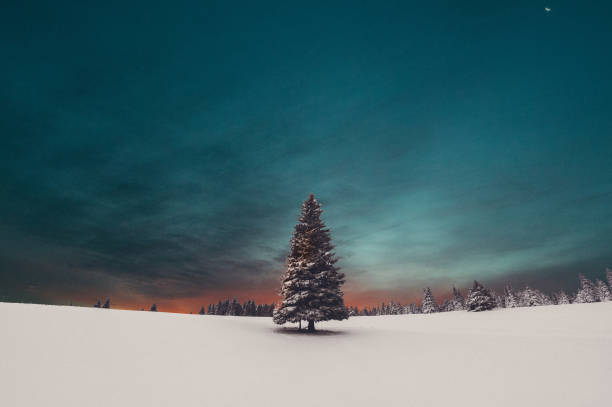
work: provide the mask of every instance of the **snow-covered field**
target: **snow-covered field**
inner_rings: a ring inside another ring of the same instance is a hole
[[[316,335],[304,335],[275,327],[269,318],[203,316],[71,307],[0,303],[0,406],[105,406],[192,406],[205,407],[228,406],[531,406],[612,406],[612,302],[604,303],[523,308],[476,313],[456,312],[427,315],[409,315],[353,318],[348,321],[317,324],[326,331]]]

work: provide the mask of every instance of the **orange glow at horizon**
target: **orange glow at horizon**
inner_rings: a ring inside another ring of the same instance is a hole
[[[243,287],[241,288],[226,288],[222,290],[210,291],[200,296],[167,298],[157,298],[127,291],[117,292],[110,296],[111,308],[117,309],[149,311],[152,304],[156,304],[159,312],[186,313],[198,313],[203,305],[206,311],[209,304],[215,304],[220,300],[236,298],[241,304],[252,299],[258,304],[278,304],[281,299],[277,293],[279,287]],[[392,301],[406,305],[412,303],[419,305],[422,299],[422,290],[413,288],[398,288],[390,290],[361,288],[351,284],[345,291],[344,299],[347,306],[356,306],[360,308],[380,306],[382,302],[388,303]],[[93,306],[98,299],[103,303],[108,297],[100,295],[99,291],[88,290],[88,292],[70,293],[63,293],[57,292],[48,298],[50,303],[65,304],[73,303],[82,306]],[[436,300],[440,302],[450,297],[451,291],[449,287],[432,287]]]
[[[199,297],[171,298],[162,298],[158,299],[139,296],[137,299],[131,296],[117,296],[115,300],[111,297],[111,309],[136,310],[142,310],[149,311],[152,304],[156,304],[158,312],[182,313],[187,314],[191,313],[197,314],[203,305],[206,311],[209,304],[217,304],[221,300],[236,298],[241,304],[252,299],[258,304],[279,304],[280,297],[267,291],[259,293],[245,292],[228,295],[221,292],[217,294],[210,294]],[[392,301],[406,305],[412,303],[420,304],[422,298],[392,296],[389,292],[381,291],[362,291],[354,293],[345,292],[345,305],[350,306],[356,306],[360,309],[380,306],[382,302],[388,303]],[[89,301],[77,298],[73,301],[75,305],[88,306],[93,306],[97,299]],[[103,304],[106,298],[100,298]]]

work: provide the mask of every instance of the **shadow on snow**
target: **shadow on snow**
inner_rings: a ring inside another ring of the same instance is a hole
[[[274,332],[282,334],[291,335],[321,336],[330,336],[345,335],[348,333],[344,331],[336,331],[323,329],[319,329],[314,331],[309,331],[304,328],[300,330],[296,327],[279,327],[274,329]]]

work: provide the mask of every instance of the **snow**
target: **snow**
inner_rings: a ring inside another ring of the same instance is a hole
[[[369,317],[354,317],[347,321],[322,323],[316,326],[325,330],[316,335],[306,335],[274,326],[269,318],[206,316],[22,304],[0,303],[0,406],[14,407],[27,406],[211,406],[466,406],[601,406],[610,404],[609,384],[612,377],[612,302],[507,309],[476,313],[461,311],[436,314]]]

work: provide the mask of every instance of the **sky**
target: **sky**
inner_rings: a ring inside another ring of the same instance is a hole
[[[533,285],[545,290],[576,289],[578,272],[602,279],[605,267],[612,265],[612,52],[612,6],[604,2],[566,1],[436,1],[416,2],[155,2],[9,2],[0,16],[2,61],[0,73],[0,301],[90,304],[109,297],[116,306],[142,308],[156,301],[162,310],[197,311],[200,305],[227,297],[274,302],[300,204],[312,192],[322,204],[342,270],[346,273],[345,298],[349,304],[372,305],[384,300],[415,301],[429,285],[440,299],[455,285],[467,289],[475,278],[492,287]]]

